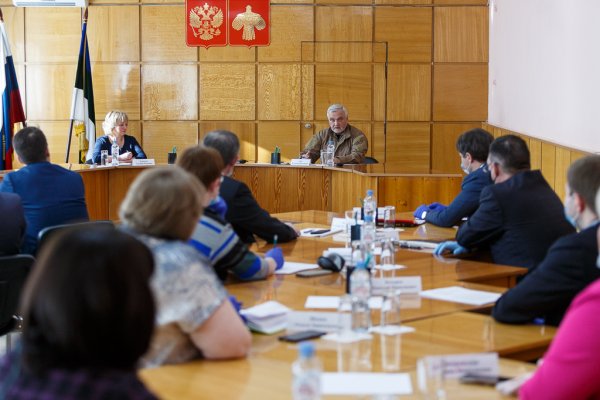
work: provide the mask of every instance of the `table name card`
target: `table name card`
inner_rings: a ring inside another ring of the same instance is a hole
[[[290,165],[295,166],[309,166],[311,162],[311,160],[309,159],[291,159],[290,161]]]
[[[371,278],[372,295],[384,295],[391,291],[399,290],[403,294],[417,294],[421,292],[422,288],[421,276],[405,276],[401,277],[379,278]]]
[[[442,368],[444,378],[454,379],[459,378],[466,374],[470,374],[484,376],[499,376],[499,368],[498,353],[469,353],[467,354],[459,354],[436,356],[428,356],[422,358],[428,361],[427,366],[432,369]],[[429,372],[431,376],[431,371],[427,371]]]
[[[155,165],[155,159],[133,159],[132,162],[132,166],[144,166]]]
[[[293,311],[288,314],[287,325],[287,330],[292,331],[315,330],[327,332],[334,332],[340,330],[341,327],[347,327],[351,325],[351,314],[339,314],[335,312],[313,312]]]

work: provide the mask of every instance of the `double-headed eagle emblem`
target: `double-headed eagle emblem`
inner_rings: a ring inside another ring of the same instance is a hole
[[[198,37],[203,40],[210,40],[222,33],[219,28],[223,23],[224,18],[222,9],[215,6],[210,6],[206,3],[201,7],[197,6],[191,9],[189,15],[189,23],[192,28],[193,33],[195,37]]]

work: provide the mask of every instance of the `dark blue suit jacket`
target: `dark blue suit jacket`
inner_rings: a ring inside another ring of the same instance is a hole
[[[540,171],[520,171],[505,182],[487,186],[482,190],[479,207],[466,223],[459,228],[456,239],[460,245],[469,249],[482,249],[489,248],[494,263],[532,268],[542,261],[551,245],[560,237],[575,232],[574,228],[565,220],[563,204],[545,180]]]
[[[133,158],[140,159],[145,159],[147,158],[143,150],[137,141],[134,136],[124,135],[124,145],[119,150],[119,154],[122,154],[126,152],[132,152]],[[92,161],[96,164],[100,164],[101,154],[101,150],[107,150],[110,157],[111,153],[111,149],[112,143],[107,135],[101,137],[96,140],[94,148],[92,157]]]
[[[429,211],[426,215],[426,222],[443,227],[450,227],[458,224],[465,217],[469,217],[477,210],[482,189],[492,183],[489,173],[484,172],[484,168],[479,168],[464,177],[461,187],[461,191],[448,207],[442,211]]]
[[[11,255],[19,253],[25,232],[26,228],[24,213],[21,200],[18,195],[11,193],[0,193],[0,215],[2,219],[0,226],[0,256],[5,255]]]
[[[598,223],[577,234],[573,234],[562,237],[553,244],[544,260],[532,271],[527,274],[518,284],[503,295],[497,302],[493,310],[493,317],[501,322],[510,323],[529,323],[535,318],[544,318],[547,324],[558,326],[562,319],[573,298],[588,285],[600,277],[600,269],[595,265],[598,254],[597,237]]]
[[[229,177],[224,177],[220,189],[220,195],[226,203],[228,208],[224,218],[231,223],[236,233],[244,243],[251,243],[255,241],[253,234],[271,243],[273,242],[274,235],[277,234],[279,242],[287,242],[296,239],[297,236],[295,230],[291,227],[277,219],[270,216],[268,212],[260,207],[247,185]]]
[[[39,231],[46,227],[71,222],[89,220],[85,201],[83,181],[80,175],[48,162],[31,163],[20,170],[6,174],[0,186],[0,192],[10,192],[18,194],[21,198],[25,213],[27,224],[25,239],[22,249],[22,253],[34,254],[37,248],[37,236]]]

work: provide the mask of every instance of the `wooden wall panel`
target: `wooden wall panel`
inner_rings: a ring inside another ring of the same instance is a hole
[[[413,173],[428,173],[430,164],[430,125],[428,122],[420,123],[410,123],[395,122],[388,123],[386,141],[386,165],[391,165],[401,168],[402,171]]]
[[[297,122],[259,122],[257,129],[257,162],[270,162],[271,153],[275,150],[275,146],[279,146],[281,153],[281,162],[289,162],[290,159],[298,157],[300,150],[300,137],[299,126]]]
[[[271,41],[269,47],[258,47],[258,60],[262,62],[285,61],[301,61],[301,41],[314,41],[314,9],[309,7],[301,6],[278,6],[276,7],[271,7]]]
[[[375,4],[396,5],[428,5],[432,3],[432,0],[375,0]]]
[[[434,5],[487,5],[489,1],[490,0],[433,0]]]
[[[14,64],[23,63],[25,60],[25,23],[24,8],[8,7],[3,7],[2,11],[5,24],[5,28],[13,57]]]
[[[54,163],[64,163],[65,159],[69,128],[70,123],[67,121],[44,121],[28,120],[28,124],[31,126],[36,126],[42,130],[47,138],[50,155],[50,161]],[[69,159],[71,163],[77,163],[78,157],[78,146],[76,137],[73,135],[71,146],[69,154]]]
[[[468,130],[481,127],[479,123],[434,123],[432,130],[431,159],[431,173],[448,173],[461,174],[463,173],[460,167],[460,159],[456,147],[456,142],[459,136]]]
[[[301,112],[301,66],[298,64],[261,64],[258,68],[258,92],[262,94],[258,98],[258,119],[263,120],[291,120],[298,121],[300,117]]]
[[[107,112],[113,110],[119,110],[127,113],[129,119],[138,120],[141,118],[140,111],[140,69],[139,65],[133,64],[101,64],[99,63],[92,66],[94,94],[94,102],[97,120],[104,117]]]
[[[368,154],[372,157],[376,159],[380,163],[385,163],[386,161],[385,152],[386,154],[386,136],[384,130],[384,125],[381,123],[374,123],[372,132],[371,137],[369,141],[369,150]]]
[[[121,62],[126,61],[134,62],[140,60],[140,45],[139,34],[140,28],[139,21],[140,10],[138,6],[124,6],[120,7],[89,7],[88,29],[87,33],[90,57],[94,62],[105,61]]]
[[[420,204],[428,204],[435,201],[445,204],[449,204],[460,191],[461,184],[462,180],[462,176],[416,176],[408,177],[383,177],[378,179],[379,191],[378,204],[394,205],[397,212],[401,212],[414,211]]]
[[[198,57],[198,52],[196,47],[187,47],[185,41],[185,36],[186,18],[184,5],[170,5],[166,6],[142,6],[141,19],[142,51],[142,61],[163,61],[171,63],[183,61],[197,61]]]
[[[199,88],[200,98],[200,116],[202,120],[255,120],[255,68],[254,64],[241,63],[243,64],[204,64],[200,66],[200,84]]]
[[[342,212],[361,205],[362,199],[366,196],[366,191],[370,189],[374,191],[374,197],[379,198],[377,178],[368,176],[358,176],[346,171],[337,169],[331,171],[331,211],[338,212]]]
[[[209,132],[213,130],[227,130],[235,133],[239,140],[240,144],[240,151],[239,158],[252,162],[256,162],[256,141],[255,124],[252,122],[242,122],[220,121],[211,121],[209,122],[200,122],[199,127],[199,144],[203,141],[204,136]]]
[[[348,109],[350,114],[354,120],[370,120],[371,116],[371,97],[372,92],[371,77],[371,65],[367,64],[318,64],[315,68],[315,112],[317,116],[330,105],[334,103],[343,103]]]
[[[225,47],[211,47],[207,49],[203,48],[199,48],[199,58],[201,62],[255,62],[257,48],[235,47],[227,46]]]
[[[373,11],[371,7],[349,6],[330,7],[326,6],[316,6],[315,39],[319,41],[364,41],[371,42],[373,29],[372,18]]]
[[[531,168],[534,169],[541,169],[542,161],[542,141],[530,138],[529,145],[530,154]]]
[[[145,152],[149,158],[154,158],[157,163],[167,163],[167,153],[171,151],[174,146],[178,147],[176,152],[181,153],[184,149],[198,144],[198,125],[194,122],[173,122],[156,121],[152,122],[144,122],[143,127],[143,147]]]
[[[373,113],[372,115],[373,121],[386,121],[388,84],[387,83],[386,64],[380,63],[373,65]]]
[[[27,8],[25,15],[25,28],[26,57],[28,62],[32,61],[45,63],[54,62],[71,62],[76,63],[80,45],[82,17],[81,8],[51,8]],[[57,97],[53,96],[46,99]]]
[[[27,107],[26,114],[28,119],[35,120],[69,120],[70,114],[71,100],[75,78],[76,68],[75,64],[68,65],[52,64],[47,65],[27,65],[26,70],[26,76],[27,82],[26,89]]]
[[[375,47],[373,43],[369,42],[334,42],[314,43],[314,61],[324,63],[369,63],[373,61]]]
[[[144,120],[196,120],[198,116],[198,97],[196,89],[198,82],[197,65],[175,64],[162,64],[158,65],[142,64],[142,114]]]
[[[388,117],[388,121],[429,121],[431,114],[431,68],[429,64],[389,64],[388,70],[387,111]]]
[[[433,121],[482,121],[487,119],[488,71],[486,64],[436,64],[434,68],[433,111]]]
[[[105,220],[109,219],[108,201],[109,197],[108,188],[109,190],[108,181],[109,170],[90,170],[80,172],[83,181],[85,194],[85,200],[90,220]]]
[[[559,198],[564,199],[565,195],[565,186],[567,182],[567,178],[566,177],[568,169],[572,162],[571,158],[571,154],[570,150],[562,147],[557,147],[556,152],[555,179],[554,185],[554,189],[557,194]]]
[[[551,187],[555,188],[555,184],[556,172],[555,168],[556,162],[556,146],[549,143],[542,142],[542,156],[541,158],[542,162],[541,166],[541,170],[546,180],[547,180]]]
[[[388,42],[388,58],[389,62],[427,62],[431,61],[432,37],[432,8],[421,8],[379,7],[375,9],[375,41],[381,41]]]
[[[302,112],[301,118],[304,120],[311,120],[315,118],[314,107],[314,90],[315,86],[314,77],[314,72],[315,70],[313,65],[302,65],[301,74],[301,95],[302,97],[301,102]]]
[[[436,7],[434,14],[435,21],[434,26],[435,43],[434,48],[434,58],[435,62],[488,62],[488,39],[489,35],[488,18],[488,9],[486,5],[485,7]]]

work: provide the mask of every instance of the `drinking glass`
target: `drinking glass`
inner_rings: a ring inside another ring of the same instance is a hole
[[[384,210],[384,222],[383,227],[386,228],[395,228],[395,207],[393,206],[385,206],[383,212]]]
[[[100,164],[101,166],[105,166],[107,164],[108,156],[108,150],[101,150]]]
[[[431,357],[427,356],[417,360],[417,379],[419,390],[423,398],[427,400],[446,400],[443,364],[441,357]]]

